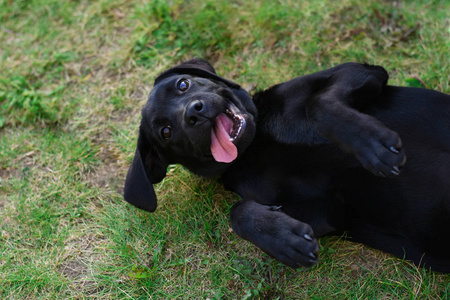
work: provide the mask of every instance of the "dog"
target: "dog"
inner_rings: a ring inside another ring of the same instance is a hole
[[[154,86],[143,109],[136,151],[125,181],[124,200],[150,213],[156,209],[157,199],[153,186],[165,177],[168,164],[181,164],[194,173],[207,177],[218,176],[226,188],[238,194],[242,199],[231,207],[231,226],[234,232],[279,261],[293,268],[314,266],[318,261],[318,236],[346,234],[348,238],[439,272],[450,273],[450,96],[433,90],[387,85],[388,75],[383,67],[348,62],[326,70],[296,78],[256,93],[253,98],[238,84],[219,76],[209,63],[201,59],[193,59],[180,64],[160,74],[155,80]]]

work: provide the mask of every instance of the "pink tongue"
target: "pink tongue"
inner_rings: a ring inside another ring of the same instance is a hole
[[[214,158],[217,162],[229,163],[236,159],[238,152],[236,147],[230,139],[229,132],[233,124],[231,120],[224,114],[220,114],[214,121],[213,127],[211,131],[211,151]]]

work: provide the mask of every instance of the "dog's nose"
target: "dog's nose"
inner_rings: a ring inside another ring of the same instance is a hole
[[[193,126],[194,126],[201,123],[206,119],[204,115],[205,110],[205,106],[202,100],[193,100],[187,107],[185,113],[185,120],[188,125]]]

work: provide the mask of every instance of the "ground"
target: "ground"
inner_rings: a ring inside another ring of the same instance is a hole
[[[373,0],[269,1],[95,0],[64,1],[48,0],[18,1],[0,0],[0,192],[0,298],[5,299],[59,299],[63,298],[128,299],[300,299],[304,298],[323,299],[446,299],[450,297],[450,277],[418,268],[409,263],[362,245],[345,241],[341,236],[320,239],[320,263],[313,268],[293,270],[279,263],[233,233],[228,223],[228,213],[237,196],[227,191],[214,179],[203,179],[193,175],[180,166],[170,166],[167,178],[156,186],[159,202],[157,212],[150,214],[140,211],[123,201],[121,194],[126,173],[134,154],[141,109],[157,74],[174,64],[193,57],[208,59],[221,75],[256,91],[285,80],[350,61],[383,65],[390,74],[390,84],[430,88],[449,93],[449,1],[385,1]]]

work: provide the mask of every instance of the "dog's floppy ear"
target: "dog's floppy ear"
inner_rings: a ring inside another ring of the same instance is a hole
[[[198,58],[194,58],[183,62],[174,68],[182,68],[187,67],[201,69],[208,72],[216,74],[216,72],[213,66],[207,61],[203,59]]]
[[[217,75],[215,69],[206,61],[202,59],[196,58],[184,62],[160,74],[155,80],[154,86],[156,85],[162,80],[174,74],[186,74],[208,78],[216,80],[225,83],[229,87],[235,89],[241,89],[240,85]]]
[[[163,162],[156,150],[148,141],[142,126],[141,124],[138,140],[137,147],[133,161],[128,171],[125,183],[124,192],[124,199],[131,204],[146,211],[154,212],[157,206],[157,198],[152,184],[160,182],[165,176],[168,165]]]

